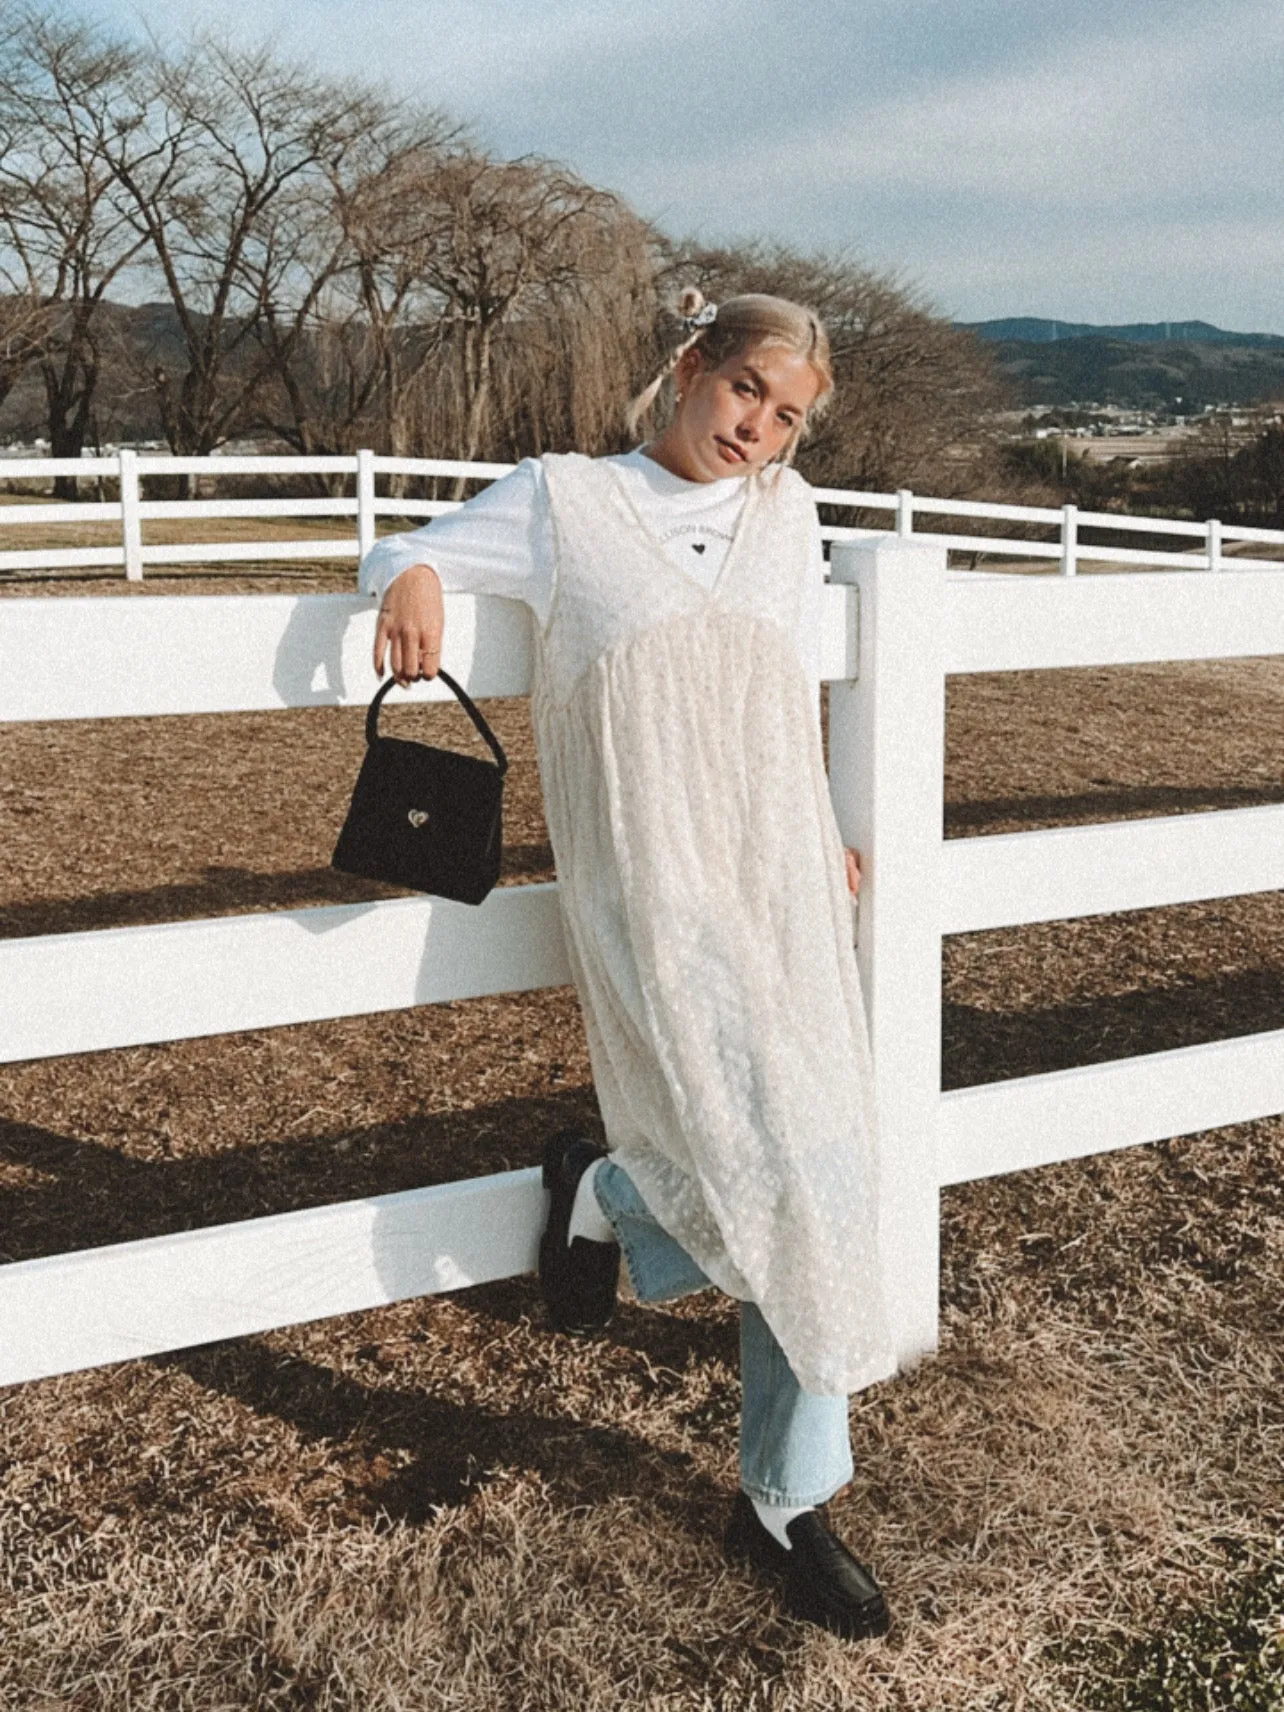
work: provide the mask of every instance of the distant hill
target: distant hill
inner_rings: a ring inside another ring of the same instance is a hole
[[[957,327],[974,332],[984,339],[1003,342],[1048,343],[1087,338],[1146,344],[1178,342],[1257,347],[1284,347],[1284,335],[1231,332],[1202,321],[1167,322],[1118,325],[1079,324],[1033,317],[1016,317],[972,323],[954,323]]]
[[[970,330],[993,344],[999,369],[1010,381],[1016,405],[1065,405],[1094,403],[1189,414],[1209,405],[1246,405],[1284,398],[1284,336],[1229,333],[1203,322],[1101,327],[1024,318],[972,323]]]

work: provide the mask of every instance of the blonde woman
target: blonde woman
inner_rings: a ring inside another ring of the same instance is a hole
[[[613,1310],[622,1250],[638,1299],[653,1303],[714,1284],[741,1300],[740,1487],[724,1540],[727,1554],[775,1582],[788,1612],[853,1639],[885,1632],[887,1609],[874,1578],[830,1531],[819,1507],[851,1479],[847,1395],[893,1372],[876,1243],[876,1141],[866,1032],[850,930],[849,893],[859,881],[855,852],[844,852],[830,805],[819,731],[817,636],[824,566],[814,500],[789,459],[832,387],[827,335],[811,310],[757,293],[713,306],[685,293],[681,334],[662,370],[633,405],[634,430],[665,387],[673,394],[668,426],[630,453],[595,460],[573,454],[526,461],[451,515],[377,544],[361,565],[361,587],[382,598],[374,660],[405,682],[439,669],[444,588],[521,598],[532,613],[536,657],[531,709],[567,939],[609,1151],[568,1131],[550,1139],[543,1164],[550,1209],[540,1253],[540,1281],[553,1325],[581,1335],[604,1327]]]

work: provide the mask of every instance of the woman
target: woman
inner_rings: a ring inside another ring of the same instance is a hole
[[[851,1479],[846,1395],[893,1372],[877,1260],[876,1145],[868,1050],[846,895],[859,877],[854,852],[844,852],[830,806],[817,716],[817,638],[824,567],[814,501],[788,459],[833,385],[825,330],[811,310],[759,293],[704,307],[698,293],[685,296],[682,339],[634,407],[635,424],[670,380],[675,397],[670,422],[647,446],[596,461],[573,454],[528,461],[447,518],[379,544],[362,563],[362,587],[383,596],[374,656],[404,682],[439,669],[443,587],[523,598],[534,616],[536,667],[530,704],[572,967],[610,1152],[567,1132],[550,1140],[543,1170],[551,1201],[539,1266],[553,1324],[579,1333],[602,1327],[612,1311],[621,1248],[639,1300],[658,1301],[713,1283],[740,1299],[743,1395],[739,1491],[725,1540],[727,1552],[780,1583],[786,1609],[852,1639],[885,1631],[887,1608],[873,1578],[829,1531],[818,1507]]]

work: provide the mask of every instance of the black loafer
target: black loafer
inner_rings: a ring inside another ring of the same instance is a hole
[[[550,1211],[539,1247],[539,1280],[551,1322],[556,1329],[578,1336],[603,1329],[611,1319],[616,1299],[621,1255],[617,1243],[591,1241],[578,1235],[568,1247],[567,1236],[577,1188],[586,1169],[607,1152],[604,1148],[573,1130],[564,1130],[551,1137],[544,1150],[543,1185],[550,1194]]]
[[[763,1577],[779,1585],[783,1608],[792,1616],[816,1624],[845,1639],[865,1639],[886,1634],[890,1621],[884,1597],[871,1572],[829,1531],[819,1510],[807,1511],[786,1526],[793,1549],[785,1549],[761,1523],[747,1495],[739,1491],[724,1539],[725,1554],[734,1562],[747,1563]]]

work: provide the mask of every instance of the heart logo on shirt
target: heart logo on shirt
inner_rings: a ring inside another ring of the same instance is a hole
[[[703,554],[706,548],[707,543],[701,542],[692,543],[693,550],[699,554]]]

